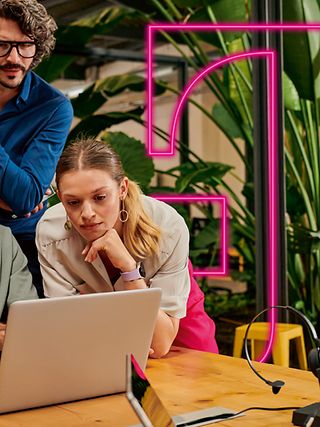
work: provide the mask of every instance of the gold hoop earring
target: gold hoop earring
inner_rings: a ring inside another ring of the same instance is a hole
[[[128,212],[125,208],[124,199],[121,199],[121,208],[119,214],[119,220],[123,223],[127,222],[129,217],[129,213]]]
[[[72,228],[72,224],[68,216],[66,216],[66,220],[64,224],[64,228],[66,231],[70,231]]]

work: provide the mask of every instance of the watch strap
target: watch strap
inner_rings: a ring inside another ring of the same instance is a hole
[[[136,268],[133,270],[129,272],[121,272],[121,276],[123,281],[126,282],[138,280],[142,278],[140,271],[140,264],[138,264]]]

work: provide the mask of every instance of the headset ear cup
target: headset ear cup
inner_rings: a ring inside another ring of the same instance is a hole
[[[320,379],[320,360],[319,353],[320,349],[319,348],[315,348],[311,350],[310,351],[308,355],[308,364],[310,369],[315,376],[319,379]]]

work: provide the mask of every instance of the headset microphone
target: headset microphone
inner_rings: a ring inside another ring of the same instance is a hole
[[[254,317],[248,325],[245,335],[244,340],[244,346],[245,356],[248,363],[253,372],[268,385],[272,387],[272,392],[277,395],[281,389],[285,385],[284,381],[280,380],[271,381],[263,377],[254,367],[250,358],[248,350],[248,343],[247,345],[249,331],[251,326],[259,316],[268,311],[272,309],[284,309],[292,312],[296,314],[301,319],[308,329],[312,337],[316,347],[311,350],[308,355],[308,362],[310,369],[320,382],[320,341],[318,337],[315,329],[310,320],[299,311],[293,307],[287,306],[272,306],[263,310]]]
[[[277,380],[273,382],[268,381],[267,383],[272,387],[272,391],[274,394],[278,394],[281,389],[285,384],[285,382],[281,380]]]
[[[271,381],[265,378],[255,369],[249,356],[247,341],[248,341],[248,334],[251,326],[258,317],[266,311],[269,309],[267,308],[254,317],[249,324],[246,331],[244,339],[244,346],[245,356],[248,363],[250,367],[257,376],[261,379],[268,385],[272,387],[272,391],[274,394],[278,394],[281,388],[285,385],[284,381],[281,380]]]
[[[281,380],[270,381],[265,378],[254,368],[249,356],[247,343],[249,330],[254,321],[262,314],[271,309],[284,309],[295,313],[304,323],[313,339],[315,347],[308,353],[308,364],[310,369],[320,383],[320,340],[313,325],[307,317],[293,307],[287,306],[272,306],[265,309],[259,313],[252,319],[247,328],[244,340],[245,357],[250,367],[256,375],[268,385],[272,387],[272,392],[277,395],[281,389],[286,384]],[[292,416],[292,423],[297,426],[306,426],[309,421],[312,420],[312,425],[320,426],[320,403],[317,402],[312,404],[295,410]]]

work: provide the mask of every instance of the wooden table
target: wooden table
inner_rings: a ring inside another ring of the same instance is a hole
[[[257,363],[255,365],[262,375],[271,380],[283,379],[286,383],[278,395],[273,395],[270,387],[265,384],[250,370],[246,360],[177,348],[160,360],[149,360],[146,373],[151,383],[158,392],[160,397],[172,415],[190,411],[202,409],[212,406],[222,406],[230,409],[239,410],[252,406],[274,407],[289,406],[305,406],[320,400],[319,386],[317,380],[310,372],[277,366]],[[102,427],[106,426],[119,427],[128,426],[139,422],[137,418],[123,394],[109,396],[8,414],[0,415],[0,427]],[[291,426],[292,410],[271,412],[253,410],[246,413],[245,417],[224,421],[214,425],[226,427],[258,427],[266,426],[280,427]]]

